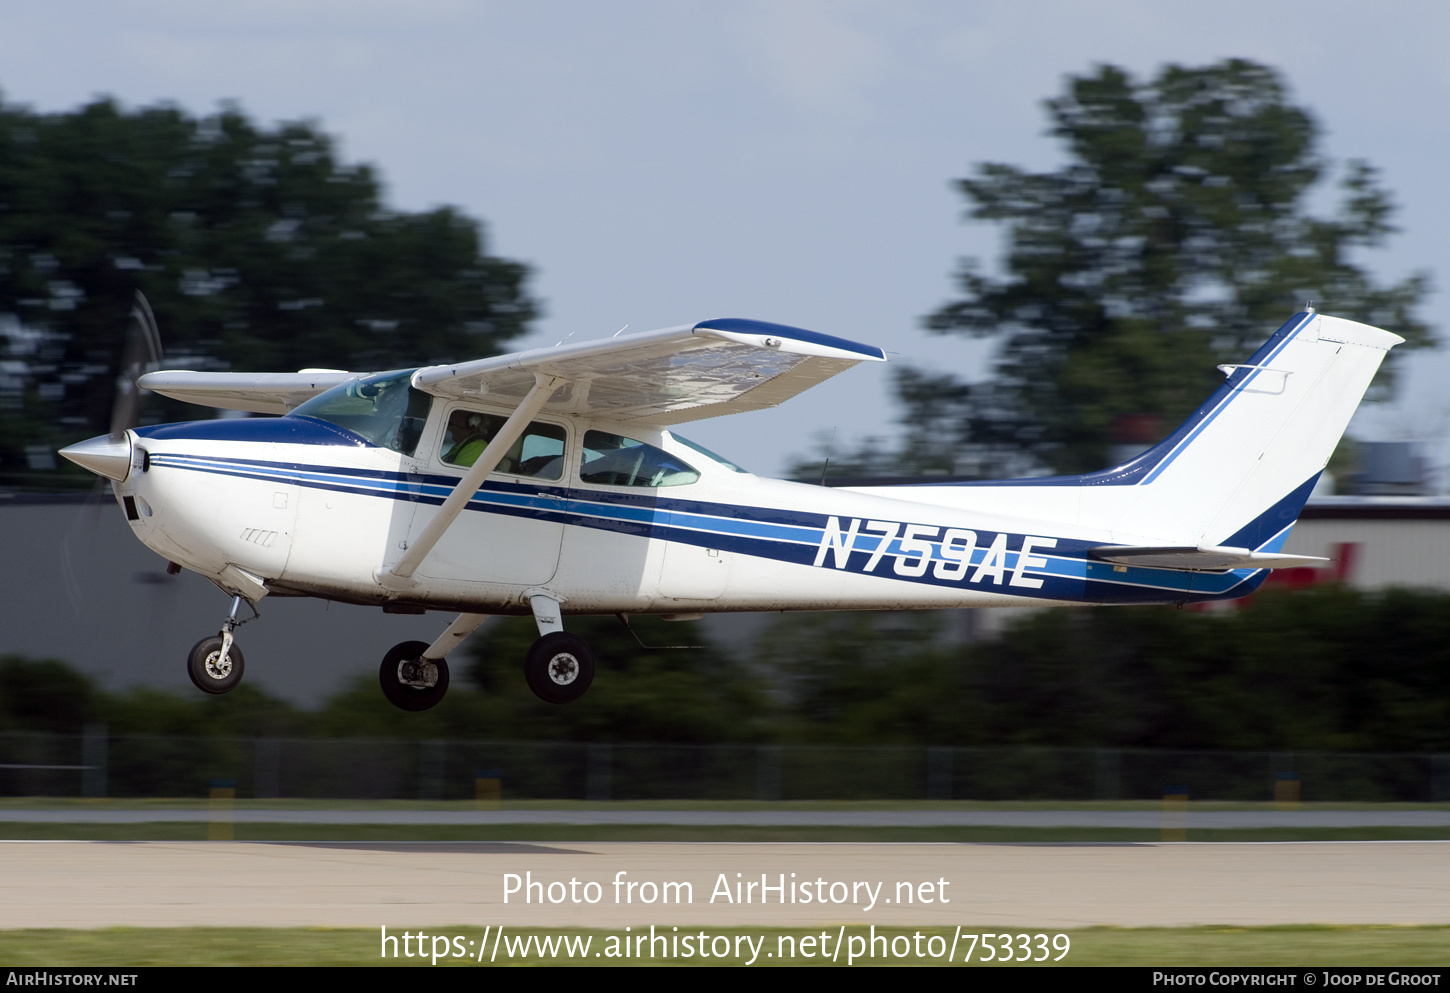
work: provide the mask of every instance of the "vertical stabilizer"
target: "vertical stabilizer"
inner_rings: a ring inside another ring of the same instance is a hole
[[[1227,545],[1275,550],[1331,456],[1388,350],[1404,339],[1385,330],[1307,311],[1294,316],[1247,363],[1219,367],[1228,375],[1225,384],[1169,438],[1130,463],[1101,476],[1117,476],[1131,486],[1126,493],[1110,485],[1092,495],[1103,499],[1114,489],[1114,530],[1159,536],[1202,546]]]

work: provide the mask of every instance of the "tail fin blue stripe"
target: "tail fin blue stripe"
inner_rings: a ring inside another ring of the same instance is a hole
[[[1234,396],[1260,375],[1263,369],[1297,334],[1314,315],[1309,312],[1301,312],[1280,328],[1244,365],[1236,369],[1205,404],[1167,439],[1149,452],[1169,449],[1142,480],[1141,484],[1148,484],[1158,477],[1227,406]]]
[[[1259,375],[1261,366],[1267,365],[1315,315],[1306,311],[1296,314],[1282,326],[1191,415],[1167,438],[1132,460],[1119,466],[1087,474],[1049,477],[1032,477],[1002,480],[917,484],[922,485],[961,487],[986,486],[1088,486],[1105,485],[1118,486],[1146,484],[1157,478],[1226,407],[1242,388]]]

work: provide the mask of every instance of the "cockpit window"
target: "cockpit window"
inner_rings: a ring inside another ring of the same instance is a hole
[[[292,411],[286,416],[305,416],[337,425],[362,437],[374,445],[411,456],[415,453],[432,401],[431,396],[410,386],[412,370],[400,372],[386,372],[337,386],[309,400]]]
[[[497,472],[557,481],[562,476],[566,435],[564,427],[541,422],[531,422],[525,432],[510,448],[496,467]],[[440,452],[440,459],[449,464],[466,467],[472,467],[506,421],[506,417],[459,408],[450,414]]]
[[[583,482],[607,485],[647,487],[686,485],[699,480],[699,473],[681,459],[658,448],[635,440],[600,431],[587,431],[584,438],[580,477]]]

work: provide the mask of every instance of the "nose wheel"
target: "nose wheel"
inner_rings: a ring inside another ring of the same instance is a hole
[[[247,621],[237,621],[237,614],[243,597],[235,596],[230,611],[219,634],[200,640],[190,652],[187,665],[188,676],[197,688],[211,695],[224,694],[235,688],[242,680],[244,672],[244,659],[233,638],[234,628]],[[250,604],[253,614],[252,620],[260,616],[255,607]]]
[[[592,682],[595,666],[593,655],[586,642],[577,636],[559,630],[545,635],[533,643],[526,657],[525,666],[526,679],[531,690],[544,701],[557,704],[568,703],[581,697]]]
[[[187,669],[190,679],[197,688],[209,694],[217,695],[229,692],[241,682],[244,671],[244,659],[239,649],[231,639],[222,635],[215,635],[203,639],[194,646],[189,655]]]
[[[395,706],[406,711],[416,712],[431,708],[443,699],[449,684],[449,673],[446,659],[425,659],[424,654],[431,646],[419,641],[412,641],[399,644],[389,651],[382,661],[379,672],[379,679],[384,696]]]

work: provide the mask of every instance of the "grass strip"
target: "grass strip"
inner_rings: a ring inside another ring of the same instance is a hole
[[[995,801],[960,800],[940,801],[912,800],[798,800],[776,801],[732,800],[604,800],[505,800],[495,808],[509,811],[536,810],[585,812],[633,810],[652,811],[903,811],[1162,811],[1162,800],[1083,801],[1065,800]],[[0,797],[0,810],[151,809],[207,810],[210,802],[204,797]],[[471,811],[479,809],[475,800],[380,800],[289,798],[262,799],[239,797],[232,801],[236,809],[337,810],[440,810]],[[1428,803],[1377,802],[1307,802],[1286,806],[1271,802],[1191,800],[1184,809],[1191,813],[1209,811],[1450,811],[1450,802]]]
[[[1042,968],[1054,965],[1171,967],[1298,966],[1442,967],[1450,963],[1450,926],[1314,926],[1073,929],[1065,932],[977,927],[959,937],[953,928],[848,927],[842,952],[833,964],[831,954],[841,934],[838,929],[657,927],[653,958],[647,929],[505,929],[501,942],[496,930],[470,926],[427,928],[424,949],[442,952],[435,965],[429,955],[406,957],[403,941],[384,946],[378,929],[161,928],[35,929],[0,931],[0,962],[7,966],[385,966],[420,967],[508,965],[745,965],[753,949],[756,965],[846,965],[852,949],[859,953],[855,965],[943,965],[955,939],[954,962],[961,965],[971,935],[993,934],[992,956],[1001,955],[1002,936],[1010,935],[1015,957],[1023,955],[1023,934],[1032,957],[1047,961],[1011,963],[1012,968]],[[1002,962],[981,962],[985,948],[979,937],[970,966],[1003,967]],[[1071,946],[1056,964],[1053,938],[1064,933]],[[727,954],[704,957],[694,951],[703,933],[706,951],[728,949]],[[640,954],[623,954],[627,939]],[[677,942],[684,936],[695,937],[689,946]],[[417,938],[405,946],[416,953]]]

